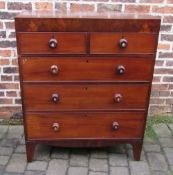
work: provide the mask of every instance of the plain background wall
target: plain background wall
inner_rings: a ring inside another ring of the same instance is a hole
[[[162,24],[159,39],[157,58],[153,82],[152,94],[150,102],[149,114],[153,115],[157,114],[162,115],[172,114],[173,94],[173,0],[56,0],[58,1],[49,0],[0,0],[0,118],[21,117],[21,103],[19,82],[18,67],[15,36],[14,21],[13,19],[15,15],[19,13],[23,10],[51,10],[74,11],[97,11],[101,12],[106,11],[120,12],[137,13],[145,13],[154,15],[161,16]]]

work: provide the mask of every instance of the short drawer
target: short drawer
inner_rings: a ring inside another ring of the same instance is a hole
[[[54,111],[69,110],[88,110],[86,109],[96,110],[109,109],[113,110],[128,109],[145,109],[147,106],[147,99],[148,95],[149,85],[23,85],[24,96],[24,100],[25,110],[32,111],[48,111],[50,110]]]
[[[121,54],[125,53],[128,54],[137,53],[135,54],[142,53],[154,53],[156,52],[157,44],[157,40],[158,34],[146,33],[91,33],[90,36],[90,52],[93,54]]]
[[[153,57],[145,58],[118,58],[120,57],[114,58],[108,57],[104,58],[98,57],[79,57],[81,58],[73,57],[63,57],[57,58],[45,57],[47,58],[35,57],[31,58],[29,57],[21,58],[22,68],[23,81],[150,81],[152,77],[152,73],[153,69],[154,59]]]
[[[144,113],[69,113],[49,113],[35,114],[27,113],[25,119],[27,130],[27,135],[28,139],[49,139],[47,140],[55,139],[64,138],[62,139],[69,138],[113,138],[118,139],[118,138],[122,139],[133,138],[141,138],[143,134],[144,120],[145,120]]]
[[[84,33],[66,33],[46,32],[34,32],[30,33],[19,33],[18,36],[19,45],[19,49],[22,54],[81,54],[86,53],[86,34]]]

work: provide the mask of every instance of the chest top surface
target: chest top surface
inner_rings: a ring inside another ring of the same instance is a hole
[[[156,33],[159,32],[160,26],[160,17],[143,14],[116,13],[108,12],[101,13],[99,12],[71,12],[49,11],[26,11],[15,17],[16,30],[19,32],[45,32],[54,31],[59,32],[57,31],[70,32],[79,32],[77,31],[86,32],[101,32],[105,31],[110,32],[152,32]]]

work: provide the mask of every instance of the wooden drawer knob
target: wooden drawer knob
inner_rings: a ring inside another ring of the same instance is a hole
[[[52,127],[55,132],[57,132],[59,130],[59,126],[60,127],[58,123],[53,123]]]
[[[113,122],[112,125],[112,129],[115,131],[119,129],[119,123],[117,122]]]
[[[126,48],[128,44],[128,41],[126,39],[122,38],[122,40],[121,38],[119,42],[120,48]]]
[[[59,101],[59,95],[57,94],[52,94],[52,100],[55,104],[56,103]]]
[[[116,70],[117,74],[122,75],[125,73],[125,67],[123,65],[119,65]]]
[[[52,65],[51,68],[51,73],[54,75],[58,74],[59,69],[57,65]]]
[[[49,41],[49,43],[48,43],[50,48],[54,49],[55,48],[56,48],[58,43],[56,39],[55,38],[51,38]]]
[[[114,96],[114,100],[116,103],[120,103],[122,100],[122,95],[118,93],[119,94],[115,94]]]

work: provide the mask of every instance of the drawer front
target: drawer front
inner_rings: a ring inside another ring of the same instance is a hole
[[[29,111],[47,111],[51,110],[55,111],[68,110],[85,110],[89,109],[96,110],[109,109],[113,110],[118,109],[144,109],[146,108],[149,86],[147,85],[24,85],[23,87],[24,95],[24,99],[25,109]]]
[[[97,80],[104,81],[150,81],[152,76],[152,71],[154,62],[154,58],[150,57],[151,58],[109,58],[111,57],[105,58],[88,58],[82,57],[78,58],[72,57],[68,58],[68,57],[53,58],[49,57],[50,58],[44,58],[39,57],[35,58],[21,58],[22,66],[23,81],[93,81]]]
[[[135,53],[154,53],[156,52],[157,44],[157,40],[158,34],[142,33],[91,33],[90,38],[90,52],[94,54],[117,54],[130,53],[128,54]]]
[[[141,138],[143,134],[143,127],[145,118],[143,113],[85,113],[87,114],[73,113],[70,114],[66,113],[55,113],[31,114],[27,113],[25,120],[27,129],[27,133],[28,139],[49,139],[47,140],[62,138],[118,138]]]
[[[47,33],[42,32],[38,33],[36,32],[34,33],[19,33],[18,37],[19,41],[19,45],[20,49],[19,49],[22,54],[77,54],[86,53],[86,34],[84,33],[67,33],[45,32]]]

